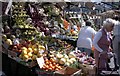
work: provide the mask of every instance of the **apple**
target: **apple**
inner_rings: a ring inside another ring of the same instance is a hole
[[[28,44],[28,48],[32,48],[32,44]]]
[[[23,55],[27,55],[27,51],[25,50],[23,50],[22,53]]]
[[[27,55],[23,55],[23,60],[25,60],[29,58],[29,56]]]
[[[37,52],[37,56],[38,58],[42,56],[42,54],[38,53]]]
[[[22,48],[21,44],[16,44],[16,45],[19,50],[21,50],[21,46]]]
[[[21,58],[22,60],[23,56],[22,53],[21,55],[20,53],[19,58]]]
[[[13,40],[16,38],[15,35],[11,35],[10,39],[11,38]]]
[[[12,39],[7,39],[6,42],[8,45],[12,45],[14,43],[10,40]]]
[[[37,48],[32,49],[35,51],[33,51],[35,55],[36,53],[37,55],[38,51]]]
[[[17,49],[17,46],[15,45],[14,44],[13,49]]]
[[[37,56],[38,55],[33,55],[32,58],[32,60],[36,60]]]
[[[21,50],[24,51],[22,50],[27,51],[27,48],[26,47],[22,47]]]
[[[2,39],[7,40],[7,37],[4,33],[2,36]]]
[[[40,45],[39,48],[45,50],[45,47]]]
[[[28,50],[28,52],[33,52],[32,48],[29,47]]]
[[[32,49],[35,49],[36,47],[35,43],[33,46],[32,44]]]
[[[30,57],[32,57],[32,52],[29,52],[28,55]]]

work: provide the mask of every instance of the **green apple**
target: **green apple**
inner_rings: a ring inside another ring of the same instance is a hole
[[[7,37],[4,33],[2,36],[2,39],[7,40]]]

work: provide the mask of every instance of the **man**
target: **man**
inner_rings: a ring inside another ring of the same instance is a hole
[[[117,60],[116,61],[119,66],[120,66],[120,17],[116,15],[115,15],[113,19],[116,20],[115,26],[113,30],[113,36],[114,34],[113,39],[113,49],[116,55]]]
[[[91,26],[92,24],[88,19],[85,23],[86,26],[82,27],[80,30],[79,34],[78,35],[77,46],[78,50],[82,51],[80,52],[85,52],[89,55],[91,55],[92,51],[91,48],[92,50],[92,41],[94,36],[96,32]]]

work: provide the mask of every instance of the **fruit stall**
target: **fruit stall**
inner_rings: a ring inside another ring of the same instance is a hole
[[[93,57],[89,56],[88,56],[86,52],[80,52],[80,51],[76,49],[76,42],[78,33],[80,29],[80,22],[84,24],[83,20],[87,19],[89,15],[83,13],[79,13],[80,11],[81,10],[73,11],[63,8],[67,5],[69,9],[69,3],[64,2],[60,3],[41,2],[37,3],[33,2],[12,2],[11,8],[9,13],[7,17],[12,21],[10,22],[6,17],[6,19],[2,21],[3,25],[2,32],[2,43],[3,63],[3,69],[7,76],[36,76],[71,76],[94,76],[95,74],[95,61]]]

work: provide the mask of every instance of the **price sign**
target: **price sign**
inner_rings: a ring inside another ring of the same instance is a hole
[[[10,0],[6,9],[5,14],[7,15],[12,5],[12,0]]]
[[[42,56],[41,58],[37,58],[37,62],[40,68],[42,68],[45,63],[44,62],[44,58]]]

